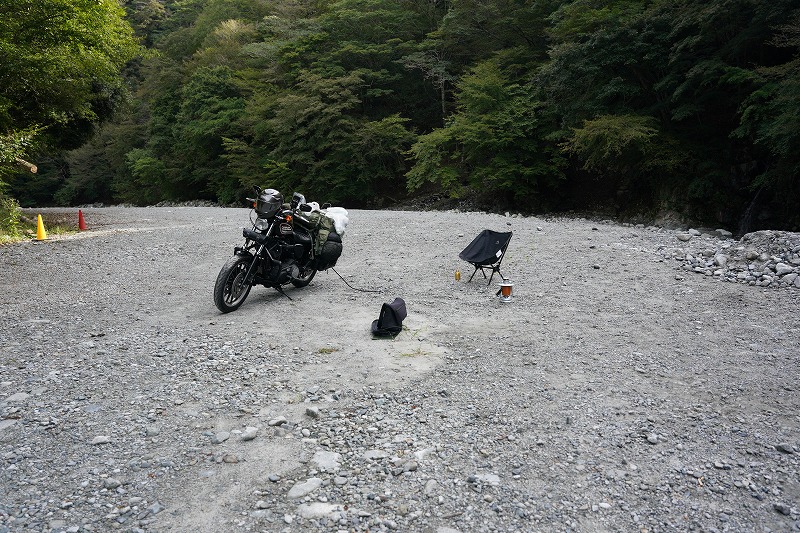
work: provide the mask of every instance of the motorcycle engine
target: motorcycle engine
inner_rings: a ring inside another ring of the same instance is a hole
[[[284,284],[300,276],[300,269],[297,260],[301,258],[304,250],[303,245],[299,244],[282,244],[273,250],[275,257],[280,263],[274,262],[270,271],[269,276],[275,283]]]
[[[296,262],[292,259],[285,261],[281,264],[280,271],[277,277],[278,283],[284,283],[296,278],[300,275],[300,271],[299,267]]]

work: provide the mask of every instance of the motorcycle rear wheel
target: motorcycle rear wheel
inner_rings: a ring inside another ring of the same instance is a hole
[[[224,313],[232,312],[240,307],[247,297],[251,289],[251,285],[245,282],[246,273],[253,259],[249,257],[233,256],[226,261],[219,273],[214,288],[214,303],[219,310]]]
[[[315,275],[318,270],[310,268],[300,269],[300,275],[294,278],[291,282],[293,286],[298,288],[307,286],[311,282]]]

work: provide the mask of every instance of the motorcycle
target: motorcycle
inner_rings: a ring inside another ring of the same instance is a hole
[[[313,203],[309,205],[302,194],[295,192],[289,204],[285,204],[281,193],[274,189],[263,189],[255,186],[256,198],[248,198],[253,207],[250,214],[251,229],[243,228],[244,246],[235,246],[233,256],[227,260],[218,274],[214,288],[214,301],[217,308],[224,313],[232,312],[242,305],[254,285],[274,288],[291,299],[282,288],[289,285],[299,288],[308,285],[319,271],[334,267],[342,252],[342,241],[333,221]]]

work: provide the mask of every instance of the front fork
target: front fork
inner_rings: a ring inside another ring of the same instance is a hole
[[[253,285],[253,280],[259,264],[262,260],[262,254],[266,254],[273,266],[279,262],[273,258],[268,249],[266,249],[266,243],[264,244],[260,244],[256,249],[254,255],[247,251],[247,246],[243,247],[235,247],[234,251],[235,255],[241,255],[239,256],[250,255],[253,260],[252,260],[245,275],[244,284]]]

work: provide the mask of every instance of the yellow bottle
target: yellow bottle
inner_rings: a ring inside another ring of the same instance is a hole
[[[461,277],[461,273],[459,269],[458,268],[455,272],[455,279],[456,281],[460,281]]]

